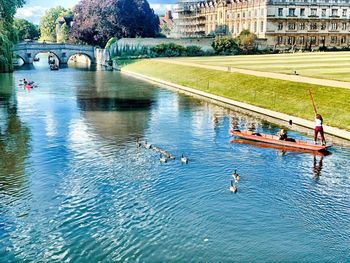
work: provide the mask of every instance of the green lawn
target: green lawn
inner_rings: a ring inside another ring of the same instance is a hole
[[[238,68],[255,70],[259,71],[274,72],[288,74],[293,74],[294,70],[302,76],[344,81],[350,81],[350,52],[314,52],[312,53],[277,54],[269,55],[234,56],[199,57],[195,58],[178,58],[175,60],[181,60],[187,62],[218,66],[229,66]]]
[[[311,88],[315,98],[315,102],[320,112],[323,116],[326,124],[348,130],[350,130],[350,89],[334,88],[286,81],[268,78],[257,77],[248,75],[218,71],[194,67],[178,65],[150,60],[140,60],[123,67],[128,70],[182,85],[212,93],[218,95],[265,108],[310,120],[314,119],[313,109],[308,94],[308,88]]]

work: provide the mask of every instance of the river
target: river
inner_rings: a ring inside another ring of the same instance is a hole
[[[41,67],[21,69],[12,74],[0,74],[0,257],[2,262],[246,262],[350,262],[350,148],[335,145],[328,156],[289,152],[243,144],[230,143],[229,129],[233,124],[242,129],[252,126],[265,133],[276,133],[279,127],[267,122],[134,79],[115,72],[74,68],[63,68],[56,72]],[[158,152],[135,146],[137,137],[141,142],[148,141],[178,158],[161,164]],[[236,195],[229,192],[231,174],[236,168],[241,177]],[[35,81],[39,86],[27,92],[17,85],[23,77]],[[310,139],[305,134],[289,131],[291,137]],[[179,157],[183,154],[190,159],[187,165],[181,163]]]

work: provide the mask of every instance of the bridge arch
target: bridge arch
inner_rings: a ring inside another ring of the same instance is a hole
[[[59,54],[58,56],[55,52],[51,51],[43,50],[45,51],[38,51],[33,53],[32,55],[33,59],[39,54],[44,53],[50,53],[54,55],[55,55],[55,56],[58,60],[59,64],[61,64],[61,60],[59,56]]]
[[[76,51],[71,51],[73,52],[68,52],[67,55],[67,62],[71,60],[70,59],[74,56],[78,55],[82,55],[88,58],[90,63],[93,63],[93,58],[91,57],[92,56],[84,52]]]

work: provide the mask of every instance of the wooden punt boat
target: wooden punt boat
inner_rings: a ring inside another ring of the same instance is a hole
[[[327,151],[327,148],[331,147],[331,145],[317,145],[301,140],[290,141],[282,140],[279,139],[279,136],[258,133],[250,131],[242,130],[244,131],[236,130],[231,130],[230,133],[235,136],[239,138],[251,141],[253,141],[272,145],[276,145],[284,148],[285,149],[297,149],[307,151],[317,151],[315,152]]]

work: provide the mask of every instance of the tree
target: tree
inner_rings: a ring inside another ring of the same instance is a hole
[[[56,7],[51,8],[45,12],[45,14],[41,17],[39,26],[40,28],[40,39],[42,40],[56,42],[57,38],[56,33],[56,21],[60,16],[66,12],[67,12],[67,10],[60,6]]]
[[[159,30],[159,18],[156,16],[146,0],[81,0],[75,8],[74,13],[74,20],[70,35],[70,39],[74,42],[79,43],[84,43],[94,45],[105,46],[106,42],[112,37],[120,38],[125,37],[154,37]]]
[[[24,0],[1,0],[0,3],[0,72],[9,72],[13,70],[12,59],[12,49],[13,43],[17,41],[17,39],[13,25],[13,19],[17,9],[18,8],[24,5]]]
[[[253,33],[252,33],[248,30],[243,30],[239,35],[237,38],[237,41],[241,50],[246,54],[247,54],[254,50],[255,48],[255,42],[257,38],[257,36]]]
[[[31,39],[35,39],[39,37],[39,34],[37,26],[30,22],[24,19],[15,19],[14,22],[14,28],[16,29],[19,40]]]
[[[238,54],[239,52],[239,48],[237,44],[233,38],[229,36],[216,36],[212,44],[213,49],[214,49],[216,54],[223,55]]]

